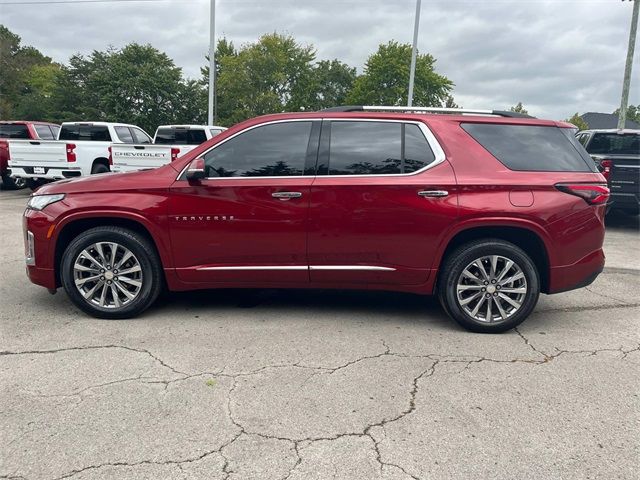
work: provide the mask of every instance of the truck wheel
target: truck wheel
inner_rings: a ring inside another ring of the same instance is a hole
[[[3,188],[6,190],[14,190],[26,188],[27,184],[26,179],[22,178],[15,178],[8,175],[2,176]]]
[[[92,168],[91,173],[92,174],[98,174],[107,173],[111,170],[105,165],[101,163],[95,163]]]
[[[155,252],[155,248],[147,238],[134,231],[114,226],[105,226],[90,229],[82,233],[69,244],[63,255],[60,267],[62,284],[67,294],[75,305],[88,314],[98,318],[113,319],[131,318],[146,310],[156,299],[163,286],[161,262]]]
[[[539,275],[534,263],[526,253],[514,244],[498,239],[482,239],[461,246],[448,256],[444,263],[439,282],[438,296],[446,312],[461,325],[471,331],[482,333],[499,333],[512,329],[524,321],[533,310],[538,300],[540,289]]]
[[[30,179],[26,179],[26,186],[30,188],[30,189],[34,191],[39,187],[45,183],[39,180],[28,178]]]

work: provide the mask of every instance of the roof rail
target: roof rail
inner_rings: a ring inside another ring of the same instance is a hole
[[[424,112],[429,113],[462,114],[491,115],[496,116],[515,118],[535,118],[529,115],[517,112],[497,110],[475,109],[434,107],[418,107],[396,106],[368,106],[348,105],[342,106],[332,107],[320,110],[326,112],[347,112],[370,111],[410,112],[417,113]]]

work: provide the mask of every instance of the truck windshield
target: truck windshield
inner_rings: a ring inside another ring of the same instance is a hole
[[[28,129],[26,125],[22,124],[0,124],[0,138],[25,139],[29,139],[30,137]]]
[[[635,155],[640,155],[640,134],[628,134],[606,133],[596,133],[587,148],[588,153],[592,154]]]
[[[161,128],[157,130],[154,144],[192,145],[199,145],[207,140],[204,129],[171,128],[170,128]]]
[[[112,141],[107,126],[95,125],[63,125],[59,134],[59,140],[99,141]]]

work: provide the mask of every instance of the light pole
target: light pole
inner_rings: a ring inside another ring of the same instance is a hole
[[[214,106],[215,98],[214,100],[215,84],[215,10],[215,0],[211,0],[210,7],[210,34],[209,57],[209,80],[208,103],[208,125],[214,125]]]
[[[416,8],[414,28],[413,38],[412,53],[411,61],[409,82],[408,99],[407,106],[411,107],[413,103],[413,99],[414,83],[415,73],[417,54],[417,44],[419,28],[420,13],[421,7],[421,0],[416,0]]]
[[[621,103],[618,121],[618,129],[624,129],[625,127],[629,93],[633,60],[638,22],[638,16],[640,4],[640,0],[635,0],[634,2],[632,16],[627,55],[623,84]]]

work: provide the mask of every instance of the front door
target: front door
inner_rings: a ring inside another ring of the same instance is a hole
[[[309,281],[306,251],[306,238],[310,192],[316,160],[320,123],[307,120],[270,123],[250,128],[218,144],[204,156],[207,178],[195,184],[180,179],[173,185],[169,211],[171,238],[178,278],[187,282],[203,282],[296,283]]]
[[[423,284],[428,280],[438,241],[457,213],[456,186],[454,174],[436,140],[425,125],[417,122],[350,120],[325,121],[323,125],[317,176],[311,188],[308,252],[311,282],[366,285],[367,283],[413,285]]]

